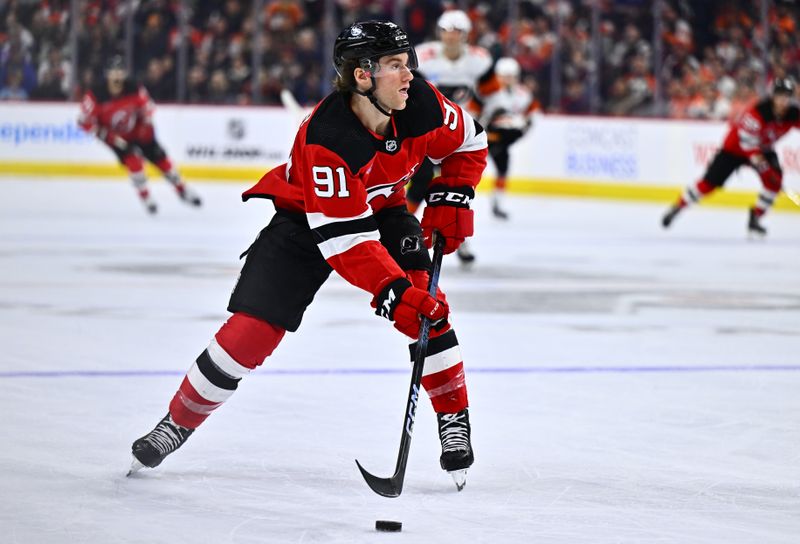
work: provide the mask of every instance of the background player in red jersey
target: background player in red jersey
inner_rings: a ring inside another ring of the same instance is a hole
[[[127,169],[130,178],[148,212],[156,214],[157,206],[148,189],[143,157],[158,167],[183,201],[193,206],[201,206],[201,199],[186,186],[161,145],[156,138],[152,119],[154,104],[145,88],[128,79],[122,58],[116,55],[109,62],[106,72],[106,79],[85,94],[81,101],[79,123],[83,129],[94,134],[113,151],[123,166]]]
[[[473,231],[473,211],[468,207],[486,164],[487,142],[482,127],[461,107],[443,97],[432,85],[410,73],[416,65],[416,55],[404,31],[393,23],[371,21],[353,24],[340,34],[334,46],[334,62],[338,75],[337,90],[321,101],[299,128],[288,162],[267,173],[244,197],[272,198],[277,212],[252,245],[227,309],[233,313],[192,366],[169,405],[169,412],[152,431],[133,443],[134,471],[144,466],[155,467],[186,440],[208,415],[234,393],[239,381],[271,355],[287,331],[297,331],[307,307],[333,270],[352,284],[371,293],[375,313],[394,322],[396,328],[416,341],[422,314],[434,323],[425,360],[422,381],[437,414],[442,451],[439,464],[463,487],[467,469],[473,462],[465,376],[458,340],[448,321],[449,306],[441,290],[434,299],[426,291],[431,262],[428,250],[434,230],[445,238],[445,253],[453,252]],[[406,208],[404,185],[427,155],[441,164],[441,176],[433,180],[421,224]]]
[[[766,230],[759,221],[772,205],[782,187],[782,171],[774,146],[775,142],[793,128],[800,128],[800,108],[791,102],[795,92],[795,83],[789,78],[780,78],[773,83],[770,96],[758,102],[733,122],[721,148],[711,162],[704,176],[695,184],[687,186],[680,198],[663,216],[662,225],[667,229],[680,212],[690,204],[697,202],[717,188],[722,187],[731,174],[741,166],[748,165],[756,170],[763,184],[756,205],[749,210],[748,231],[753,235],[766,236]]]

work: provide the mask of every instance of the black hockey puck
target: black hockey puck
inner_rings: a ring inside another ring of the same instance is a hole
[[[377,520],[375,523],[375,527],[377,531],[386,532],[400,532],[402,529],[402,523],[397,521]]]

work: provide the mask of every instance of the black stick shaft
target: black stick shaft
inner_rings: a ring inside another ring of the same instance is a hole
[[[395,472],[391,478],[379,478],[369,473],[356,461],[363,477],[371,489],[382,496],[391,497],[398,497],[402,490],[419,396],[420,385],[429,338],[430,326],[430,320],[422,316],[415,354],[410,385],[407,400],[407,406],[401,438]],[[435,298],[441,269],[444,245],[444,238],[440,236],[435,236],[433,245],[432,270],[429,278],[428,293]]]

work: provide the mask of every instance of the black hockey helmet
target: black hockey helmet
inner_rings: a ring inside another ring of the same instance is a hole
[[[771,91],[773,95],[778,94],[783,94],[791,96],[795,95],[795,83],[791,78],[785,77],[783,78],[779,78],[774,81],[772,85]]]
[[[415,69],[418,63],[415,51],[409,40],[405,31],[393,22],[373,21],[355,22],[343,30],[336,39],[333,50],[333,63],[338,75],[342,77],[342,69],[346,61],[353,60],[363,69],[373,75],[379,70],[378,58],[384,56],[408,52],[408,69]]]
[[[126,71],[126,66],[124,58],[120,55],[117,54],[110,57],[106,63],[105,67],[105,71],[108,72],[114,70],[119,70]]]

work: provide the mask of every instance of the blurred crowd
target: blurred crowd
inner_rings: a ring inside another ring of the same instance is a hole
[[[546,111],[573,114],[593,113],[620,116],[664,116],[676,118],[728,118],[754,99],[771,79],[788,75],[798,79],[800,62],[797,24],[800,13],[800,0],[767,0],[767,25],[762,19],[762,0],[520,0],[516,3],[483,1],[406,0],[399,5],[390,0],[63,0],[0,0],[0,100],[74,100],[101,78],[109,56],[128,53],[131,75],[146,86],[157,102],[173,102],[177,99],[180,52],[186,52],[186,79],[182,89],[185,102],[209,104],[279,104],[281,88],[289,88],[300,103],[313,104],[329,90],[328,40],[342,27],[357,19],[399,20],[415,44],[436,37],[436,20],[443,10],[460,6],[474,22],[470,42],[488,48],[495,58],[506,55],[515,57]],[[325,25],[326,13],[333,14],[334,26]],[[72,12],[79,13],[73,34]],[[182,28],[187,28],[185,48],[182,43]]]

